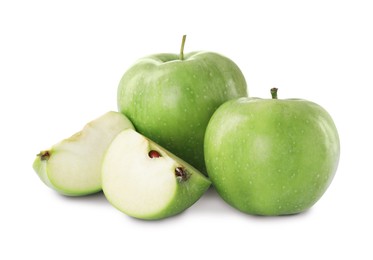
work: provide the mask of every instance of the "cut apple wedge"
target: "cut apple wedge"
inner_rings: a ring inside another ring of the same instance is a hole
[[[51,149],[42,151],[38,155],[34,162],[33,167],[43,182],[50,187],[63,194],[73,196],[85,195],[97,192],[101,190],[101,168],[103,156],[109,145],[118,133],[133,126],[129,119],[120,113],[111,111],[92,121],[85,126],[83,130],[64,140],[54,145]]]
[[[109,202],[115,207],[124,213],[135,218],[146,219],[162,219],[180,213],[192,205],[201,197],[211,184],[209,180],[201,173],[190,165],[155,143],[133,130],[129,129],[121,132],[113,141],[108,148],[104,157],[102,169],[102,188],[105,195]]]

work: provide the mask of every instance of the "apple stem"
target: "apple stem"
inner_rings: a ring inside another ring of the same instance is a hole
[[[271,91],[272,99],[277,99],[277,94],[278,88],[273,88],[269,91]]]
[[[183,35],[182,40],[182,42],[180,52],[180,60],[184,60],[184,53],[183,53],[184,51],[184,47],[186,39],[186,35]]]

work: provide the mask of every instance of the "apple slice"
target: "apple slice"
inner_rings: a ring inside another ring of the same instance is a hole
[[[211,184],[209,180],[201,173],[190,165],[155,143],[133,130],[129,129],[121,132],[113,141],[107,150],[103,163],[102,174],[102,188],[106,197],[112,205],[124,213],[135,218],[146,219],[158,219],[165,218],[180,213],[192,205],[201,197]]]
[[[64,140],[54,145],[51,149],[42,151],[38,155],[34,162],[33,167],[43,182],[50,187],[63,194],[73,196],[85,195],[97,192],[101,190],[101,164],[105,151],[116,135],[125,129],[134,128],[129,119],[120,113],[111,111],[91,122],[86,125],[83,130]]]

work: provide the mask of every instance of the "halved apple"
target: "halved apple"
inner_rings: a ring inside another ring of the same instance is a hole
[[[45,184],[63,194],[73,196],[85,195],[97,192],[101,190],[101,165],[104,153],[116,135],[125,129],[134,128],[129,119],[120,113],[111,111],[84,126],[83,130],[64,140],[54,145],[51,149],[42,151],[38,154],[33,164],[34,169]]]
[[[180,213],[192,205],[201,197],[211,184],[209,180],[201,173],[190,165],[147,138],[133,130],[129,129],[121,132],[113,141],[109,147],[104,157],[102,171],[102,188],[106,197],[112,205],[124,213],[135,218],[146,219],[158,219],[165,218]]]

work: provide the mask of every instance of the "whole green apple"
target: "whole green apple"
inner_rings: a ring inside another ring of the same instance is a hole
[[[180,54],[156,54],[141,59],[135,64],[123,75],[118,88],[118,109],[130,119],[137,131],[156,142],[206,174],[204,160],[203,143],[205,131],[210,118],[216,109],[227,100],[248,96],[245,78],[236,64],[229,59],[219,54],[210,52],[195,52],[183,55],[183,48],[185,41],[184,35]]]
[[[271,89],[273,99],[242,98],[226,102],[214,113],[207,127],[205,139],[205,157],[208,174],[213,184],[220,195],[227,203],[245,213],[261,215],[284,215],[298,213],[306,210],[316,203],[326,190],[334,177],[338,165],[340,150],[340,145],[337,130],[331,117],[321,106],[309,101],[298,99],[277,100],[277,89]]]

